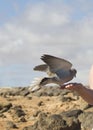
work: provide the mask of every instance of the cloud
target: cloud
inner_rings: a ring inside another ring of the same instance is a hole
[[[23,15],[17,18],[18,17],[15,18],[16,20],[9,23],[6,23],[0,30],[1,37],[0,40],[1,52],[5,54],[6,52],[6,54],[10,52],[13,53],[18,53],[18,51],[30,50],[36,49],[38,44],[42,45],[47,44],[63,44],[63,46],[65,46],[64,44],[74,44],[74,46],[76,46],[75,44],[78,44],[82,46],[82,44],[91,44],[91,43],[93,40],[92,36],[93,30],[93,22],[92,15],[88,15],[77,21],[74,21],[72,18],[72,10],[73,12],[75,11],[70,8],[73,6],[69,6],[61,2],[62,5],[60,6],[59,2],[57,6],[54,1],[54,4],[50,2],[50,3],[43,2],[42,4],[41,2],[30,6],[24,11]]]
[[[49,26],[62,25],[67,23],[69,19],[68,18],[68,13],[70,12],[69,8],[64,5],[62,1],[61,4],[62,4],[61,6],[58,4],[55,5],[55,2],[50,3],[52,2],[46,3],[47,2],[44,2],[40,3],[30,6],[31,7],[26,10],[26,16],[25,14],[26,18],[26,21],[30,22],[31,25],[31,23],[38,24],[46,26],[48,25]]]
[[[69,3],[50,1],[46,2],[46,1],[43,2],[33,3],[27,7],[24,11],[20,16],[16,16],[13,20],[9,22],[4,24],[0,29],[0,66],[6,66],[18,64],[20,66],[24,64],[24,65],[27,70],[28,74],[28,76],[30,72],[28,72],[27,65],[31,66],[41,62],[39,58],[43,53],[47,53],[65,58],[66,58],[72,61],[76,68],[80,69],[79,76],[81,75],[81,79],[84,76],[84,81],[88,78],[87,77],[86,75],[86,79],[84,75],[89,71],[87,71],[90,66],[91,65],[93,60],[92,61],[93,51],[92,52],[93,44],[93,18],[93,14],[91,10],[85,10],[85,7],[89,8],[91,2],[88,1],[88,7],[87,5],[87,1],[81,1],[77,2],[79,1],[74,2],[74,8],[72,3],[68,4]],[[80,6],[80,11],[76,9]],[[84,70],[84,73],[82,73],[82,69]],[[80,16],[75,16],[78,14]],[[13,75],[11,74],[10,78]],[[79,80],[81,81],[80,77]],[[10,71],[12,71],[11,68]],[[21,71],[20,74],[21,76]]]

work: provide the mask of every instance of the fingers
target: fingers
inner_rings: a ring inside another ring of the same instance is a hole
[[[70,83],[63,85],[59,88],[63,89],[76,90],[80,89],[83,85],[80,83]]]
[[[64,89],[75,84],[76,83],[67,83],[69,84],[64,84],[61,86],[59,87],[62,89]]]
[[[67,84],[69,85],[65,86],[65,88],[70,90],[74,90],[75,86],[75,84]]]
[[[60,85],[60,89],[66,89],[64,88],[68,85],[65,84],[61,86]]]

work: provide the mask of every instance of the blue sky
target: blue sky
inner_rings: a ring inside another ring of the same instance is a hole
[[[1,16],[0,20],[0,24],[3,24],[8,21],[13,19],[14,18],[19,15],[21,15],[21,12],[22,14],[28,4],[30,0],[25,1],[27,0],[15,0],[17,1],[9,0],[2,0],[4,1],[0,0],[0,16]]]
[[[91,0],[54,0],[15,0],[17,1],[9,0],[4,0],[0,2],[0,74],[2,75],[0,79],[0,86],[28,86],[35,77],[41,77],[45,75],[39,72],[33,72],[33,67],[38,64],[41,64],[42,62],[40,58],[42,54],[46,53],[60,57],[65,58],[71,61],[78,71],[77,78],[73,81],[77,82],[81,82],[88,85],[88,80],[89,70],[93,62],[93,6],[93,1]]]
[[[62,3],[66,5],[70,6],[76,10],[72,12],[74,13],[73,14],[72,16],[74,20],[77,20],[83,17],[92,11],[93,11],[93,1],[91,0],[88,1],[88,2],[81,0],[82,1],[78,0],[74,0],[76,1],[70,0],[44,0],[46,1],[40,0],[15,0],[17,1],[9,0],[4,0],[2,1],[0,0],[0,17],[1,15],[0,21],[2,24],[7,21],[9,21],[10,18],[10,20],[12,19],[19,15],[21,15],[23,12],[24,14],[24,12],[28,6],[32,4],[34,5],[35,4],[42,3],[46,3],[53,4],[51,3],[57,4],[55,3],[59,4],[57,3],[61,4]],[[86,5],[87,3],[88,5],[88,6]],[[85,7],[84,5],[85,3]],[[83,5],[83,9],[82,7]]]

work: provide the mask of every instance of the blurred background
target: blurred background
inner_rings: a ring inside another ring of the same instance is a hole
[[[44,73],[38,72],[33,71],[33,67],[39,64],[44,63],[39,58],[44,54],[48,54],[52,55],[69,60],[73,64],[73,68],[77,68],[77,77],[71,82],[81,82],[86,85],[88,84],[89,69],[93,63],[93,1],[91,0],[54,0],[15,0],[17,1],[9,0],[0,1],[0,87],[10,86],[14,87],[15,86],[28,86],[32,82],[35,77],[41,77],[45,75]]]

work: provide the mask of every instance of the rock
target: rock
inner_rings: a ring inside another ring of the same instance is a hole
[[[25,127],[23,130],[81,130],[80,126],[80,122],[78,120],[74,120],[68,121],[71,123],[69,123],[65,120],[63,119],[61,115],[57,114],[54,114],[50,116],[48,116],[44,113],[43,112],[40,116],[38,121],[32,126]]]
[[[12,88],[5,88],[1,89],[0,95],[6,98],[8,96],[15,96],[19,95],[23,96],[27,96],[30,92],[28,89],[28,87],[12,87],[14,88],[10,87]]]
[[[61,113],[62,116],[71,117],[76,117],[77,118],[82,112],[83,114],[83,111],[79,109],[75,109],[77,110],[71,110],[64,112]]]
[[[32,96],[27,96],[28,100],[32,100]]]
[[[21,122],[26,122],[27,121],[23,115],[20,119]]]
[[[20,92],[21,97],[22,96],[26,96],[30,93],[29,90],[24,90]]]
[[[26,126],[28,127],[24,127],[23,130],[32,130],[36,129],[32,126]],[[36,130],[38,130],[37,128]]]
[[[6,112],[7,111],[12,107],[12,103],[7,103],[9,104],[5,104],[4,107],[2,104],[2,110],[1,108],[0,113]]]
[[[22,106],[20,105],[13,105],[13,107],[11,107],[15,110],[18,109],[22,109]]]
[[[80,109],[85,110],[91,107],[93,107],[86,102],[84,100],[82,104],[80,107]]]
[[[37,105],[40,106],[44,105],[43,101],[40,101],[40,103],[39,101]]]
[[[93,105],[87,104],[86,105],[83,109],[86,110],[93,107]]]
[[[69,127],[69,129],[67,130],[81,130],[81,123],[78,119],[74,117],[70,117],[70,118],[65,119]]]
[[[60,95],[63,96],[69,94],[67,93],[71,93],[71,91],[66,89],[61,90],[63,89],[60,90]]]
[[[1,103],[0,105],[0,110],[4,109],[3,108],[3,105]]]
[[[33,114],[33,117],[37,117],[39,114],[40,113],[42,112],[39,110],[37,111]]]
[[[81,114],[80,114],[78,118],[81,123],[82,128],[86,130],[92,130],[93,128],[93,112],[85,112]]]
[[[24,111],[23,111],[21,106],[15,106],[13,109],[15,110],[15,114],[19,117],[24,116],[26,115]]]
[[[0,119],[2,116],[2,118],[6,118],[6,116],[5,115],[1,113],[0,115]]]
[[[47,92],[47,95],[51,97],[52,96],[54,96],[53,92],[49,91],[51,92]]]
[[[5,126],[6,128],[6,130],[19,129],[21,130],[22,128],[23,127],[24,127],[23,130],[92,130],[93,128],[93,106],[85,102],[81,97],[77,98],[73,98],[75,97],[70,90],[61,90],[57,87],[43,87],[39,90],[33,93],[29,91],[28,87],[17,87],[15,88],[0,88],[0,130],[4,130]],[[21,104],[19,105],[16,104]],[[21,101],[22,99],[22,103]],[[53,102],[53,106],[52,104]],[[8,121],[9,119],[9,123]]]
[[[68,96],[69,97],[61,96],[60,99],[62,102],[66,102],[67,101],[68,102],[73,101],[73,98]]]
[[[6,126],[6,128],[10,130],[12,128],[19,128],[15,125],[17,124],[15,124],[11,121],[7,121]]]
[[[35,92],[34,95],[35,96],[39,97],[42,96],[42,92]]]
[[[17,109],[15,114],[19,117],[26,115],[25,114],[25,112],[21,109]]]
[[[7,103],[9,104],[5,104],[4,107],[7,107],[5,108],[10,109],[12,107],[12,103]]]

